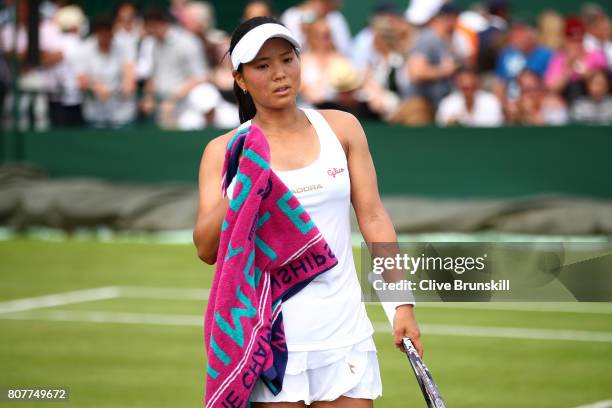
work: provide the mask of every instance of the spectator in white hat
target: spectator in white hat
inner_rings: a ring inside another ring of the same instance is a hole
[[[59,126],[79,126],[83,124],[83,118],[81,108],[83,98],[77,79],[77,71],[83,44],[81,34],[85,21],[85,16],[79,6],[71,5],[60,8],[55,15],[55,20],[62,32],[61,39],[61,49],[63,57],[62,61],[54,67],[54,71],[57,81],[57,87],[51,98],[54,107],[51,111],[52,124]]]
[[[188,103],[187,109],[179,115],[177,122],[177,126],[179,130],[196,130],[211,127],[226,129],[232,128],[239,125],[238,107],[224,100],[215,86],[209,83],[205,83],[198,86],[191,91],[187,99]]]
[[[451,40],[458,16],[458,9],[451,4],[434,1],[436,8],[429,3],[421,8],[415,6],[408,9],[407,15],[413,24],[425,24],[418,34],[407,62],[407,68],[411,83],[405,95],[406,98],[417,97],[425,98],[435,108],[438,104],[451,90],[451,77],[458,67],[451,45]],[[423,4],[420,0],[417,4]]]

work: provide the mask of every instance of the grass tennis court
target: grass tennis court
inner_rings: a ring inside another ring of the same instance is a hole
[[[198,260],[191,245],[112,243],[73,240],[57,242],[28,239],[0,240],[0,387],[69,387],[71,407],[201,407],[205,367],[202,326],[206,295],[213,269]],[[434,375],[449,407],[574,407],[612,399],[612,304],[525,304],[481,305],[421,304],[417,306],[417,316],[422,327],[426,362]],[[378,330],[375,336],[383,380],[383,397],[376,401],[375,407],[424,407],[424,402],[404,355],[393,348],[387,323],[378,304],[368,304],[368,314]],[[5,403],[0,406],[35,407],[63,404]]]

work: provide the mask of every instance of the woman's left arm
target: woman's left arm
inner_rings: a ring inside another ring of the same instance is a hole
[[[383,205],[379,194],[375,169],[368,145],[366,136],[360,123],[353,115],[337,111],[329,112],[327,116],[335,131],[340,137],[346,152],[351,183],[351,200],[361,232],[367,244],[376,243],[395,243],[398,239],[389,215]],[[394,342],[397,348],[402,350],[401,339],[405,336],[410,338],[419,354],[423,356],[423,347],[420,340],[420,331],[414,314],[413,305],[406,304],[397,307],[393,323],[393,332]]]

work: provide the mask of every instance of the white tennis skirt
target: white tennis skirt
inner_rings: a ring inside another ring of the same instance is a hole
[[[289,352],[286,371],[281,392],[275,397],[260,379],[256,383],[250,398],[250,402],[291,402],[304,401],[306,405],[319,401],[333,401],[342,396],[365,399],[374,399],[382,395],[382,385],[375,343],[371,336],[355,345],[330,350],[293,352]]]

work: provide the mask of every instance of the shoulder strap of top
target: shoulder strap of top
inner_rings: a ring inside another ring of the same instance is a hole
[[[309,120],[313,125],[318,135],[321,142],[321,146],[326,148],[322,149],[322,153],[326,152],[328,154],[341,154],[344,159],[347,159],[339,139],[327,121],[321,113],[314,109],[302,108],[302,109],[307,116]]]

